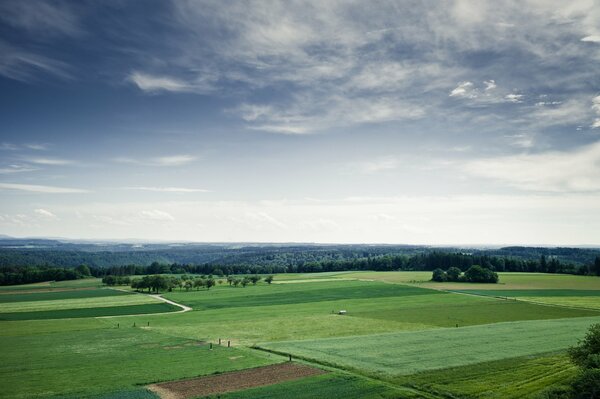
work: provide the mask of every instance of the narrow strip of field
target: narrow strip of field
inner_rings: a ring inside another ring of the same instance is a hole
[[[72,318],[99,317],[149,314],[172,312],[176,312],[181,309],[166,302],[156,302],[156,303],[122,306],[100,307],[72,309],[65,309],[41,311],[18,312],[6,313],[0,313],[0,321],[33,320],[61,319]]]
[[[88,298],[67,299],[47,300],[20,302],[0,303],[0,313],[43,311],[69,309],[78,309],[102,307],[113,307],[126,306],[156,303],[160,301],[152,296],[144,295],[117,295],[115,296],[107,296]]]
[[[424,371],[465,365],[513,357],[538,354],[564,349],[576,343],[578,339],[582,338],[591,324],[600,322],[600,317],[580,318],[510,322],[459,328],[446,328],[414,332],[407,332],[315,340],[281,342],[261,344],[260,347],[282,353],[288,353],[317,362],[371,374],[384,375],[391,377]]]
[[[260,367],[199,378],[156,384],[150,385],[149,389],[159,394],[162,399],[187,399],[241,390],[256,387],[280,383],[280,382],[293,380],[325,373],[323,370],[307,366],[289,362]]]
[[[92,298],[114,296],[131,295],[130,292],[121,291],[109,289],[98,289],[91,288],[87,289],[67,290],[44,292],[28,292],[24,293],[20,292],[14,293],[10,292],[6,292],[0,295],[0,303],[19,302],[45,301],[52,300],[73,299]]]

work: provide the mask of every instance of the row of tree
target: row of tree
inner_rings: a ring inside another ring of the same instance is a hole
[[[439,268],[433,270],[432,277],[432,281],[443,282],[449,281],[452,282],[461,282],[484,283],[497,283],[499,280],[498,274],[490,269],[482,267],[478,265],[473,265],[463,273],[462,270],[456,267],[451,267],[446,271]]]
[[[91,273],[90,269],[85,265],[81,265],[74,268],[37,267],[6,267],[0,268],[0,285],[10,285],[27,284],[48,281],[58,281],[73,280],[90,277]]]
[[[109,286],[120,285],[131,285],[131,288],[141,291],[147,290],[150,292],[171,291],[176,288],[183,289],[187,291],[194,289],[198,290],[202,288],[209,290],[217,284],[223,284],[225,280],[231,286],[236,287],[240,286],[245,287],[250,284],[256,285],[263,278],[256,275],[246,276],[239,278],[233,276],[229,276],[225,279],[215,279],[212,275],[195,277],[186,275],[180,277],[160,275],[148,275],[141,278],[136,278],[132,279],[127,276],[105,276],[101,281]],[[273,276],[268,276],[263,279],[270,285],[273,280]]]

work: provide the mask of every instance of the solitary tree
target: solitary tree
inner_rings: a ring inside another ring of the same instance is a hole
[[[273,280],[273,276],[271,275],[266,277],[265,278],[265,282],[268,282],[266,283],[271,284]]]

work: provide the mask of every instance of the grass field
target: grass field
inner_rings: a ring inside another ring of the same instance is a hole
[[[568,348],[582,338],[591,324],[600,322],[600,317],[527,321],[500,323],[460,328],[436,329],[426,331],[379,334],[365,336],[282,342],[260,344],[260,347],[283,353],[287,353],[307,359],[352,370],[357,370],[370,374],[391,377],[416,373],[427,370],[459,366],[526,355],[534,355]]]
[[[23,294],[13,293],[9,295],[0,295],[0,304],[14,302],[44,301],[51,300],[71,299],[92,298],[114,296],[131,295],[131,293],[112,289],[87,289],[83,290],[69,290],[45,292],[21,293]]]
[[[353,376],[334,374],[325,375],[258,388],[249,389],[243,391],[221,395],[217,397],[225,399],[293,398],[300,399],[329,398],[360,399],[381,399],[414,398],[423,397],[404,389],[394,388],[388,385]],[[217,399],[216,395],[210,397]]]
[[[207,344],[196,341],[166,336],[155,332],[150,329],[122,325],[118,330],[113,322],[96,320],[76,322],[69,328],[65,321],[56,320],[51,322],[44,322],[45,329],[52,328],[53,332],[40,332],[35,329],[36,323],[30,322],[9,322],[10,335],[4,334],[0,340],[2,389],[0,396],[8,398],[27,398],[46,397],[54,394],[87,396],[93,394],[132,389],[137,385],[182,378],[269,364],[280,360],[245,349],[216,347],[210,350]],[[86,328],[78,329],[81,322]]]
[[[559,384],[574,375],[575,368],[564,354],[551,354],[539,356],[526,356],[479,363],[472,365],[418,373],[397,380],[421,390],[435,394],[445,395],[449,394],[469,398],[507,399],[516,399],[533,396],[541,391],[554,384]]]
[[[179,308],[163,302],[158,302],[149,304],[88,308],[65,309],[42,311],[0,313],[0,320],[10,321],[21,320],[67,319],[72,318],[97,317],[120,316],[172,312],[180,310]]]
[[[175,290],[162,296],[194,308],[188,313],[150,314],[180,309],[145,295],[100,289],[96,279],[0,288],[0,352],[4,357],[0,366],[1,398],[34,398],[157,399],[142,385],[265,365],[287,360],[287,358],[248,347],[263,342],[265,348],[304,357],[317,364],[333,366],[329,374],[221,395],[225,398],[285,397],[290,398],[333,397],[358,398],[435,398],[464,397],[505,398],[530,397],[553,383],[561,383],[574,372],[562,351],[577,341],[592,322],[600,322],[600,310],[538,304],[524,300],[577,302],[596,301],[599,278],[516,274],[508,276],[504,285],[485,286],[468,285],[469,295],[444,291],[435,283],[417,281],[430,278],[430,273],[410,272],[347,272],[343,273],[276,275],[274,284],[261,283],[244,288],[219,285],[208,290]],[[233,345],[209,350],[206,343],[220,339]],[[120,318],[95,318],[120,314]],[[336,314],[343,308],[347,315]],[[495,296],[517,298],[507,300]]]

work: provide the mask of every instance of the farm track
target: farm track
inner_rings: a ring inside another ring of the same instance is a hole
[[[99,316],[95,318],[106,318],[123,317],[146,316],[151,315],[153,316],[158,315],[175,314],[187,312],[193,310],[192,308],[182,304],[180,304],[165,298],[157,294],[145,294],[137,292],[132,293],[142,295],[147,295],[161,301],[177,307],[181,308],[181,310],[173,312],[150,313],[134,314],[129,315],[107,316]],[[115,288],[109,288],[111,289],[119,291],[131,293],[131,291]]]

